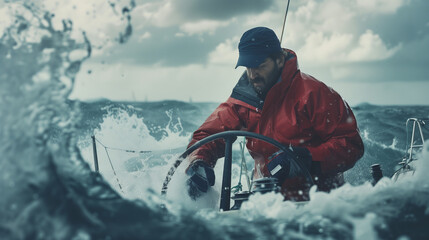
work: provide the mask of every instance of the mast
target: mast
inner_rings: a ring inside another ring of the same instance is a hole
[[[284,18],[282,30],[280,37],[280,45],[281,45],[283,37],[285,26],[288,12],[290,1],[291,0],[288,0],[287,6]]]

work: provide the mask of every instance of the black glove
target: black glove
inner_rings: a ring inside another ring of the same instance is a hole
[[[306,167],[309,172],[311,168],[312,157],[308,149],[301,147],[291,147],[291,151],[284,152],[280,150],[269,157],[270,162],[268,163],[267,167],[271,175],[272,176],[278,179],[280,184],[286,179],[293,178],[299,176],[303,176],[304,174],[299,166],[294,162],[299,161]],[[292,158],[296,161],[291,161]]]
[[[188,193],[191,198],[195,200],[208,190],[209,186],[213,186],[215,182],[215,175],[213,169],[208,164],[201,160],[197,160],[191,164],[186,173],[190,177],[187,181],[188,187]]]

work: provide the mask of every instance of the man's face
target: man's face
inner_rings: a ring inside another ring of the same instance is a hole
[[[283,63],[282,59],[275,60],[268,58],[261,64],[255,68],[246,68],[248,78],[254,89],[261,97],[265,98],[266,95],[271,88],[277,81],[280,75]]]

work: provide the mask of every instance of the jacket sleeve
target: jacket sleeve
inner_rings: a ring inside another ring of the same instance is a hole
[[[356,162],[361,158],[364,152],[364,146],[357,127],[357,123],[354,115],[351,109],[346,102],[342,99],[340,95],[325,85],[323,84],[318,90],[310,92],[304,107],[308,115],[313,128],[320,141],[319,145],[307,147],[311,154],[313,161],[320,162],[321,170],[323,174],[333,174],[345,171],[353,167]]]
[[[232,130],[237,130],[242,129],[243,123],[239,116],[238,110],[236,105],[227,101],[219,105],[215,110],[197,130],[193,134],[192,139],[189,144],[188,148],[198,141],[213,134],[225,131]],[[213,168],[218,158],[224,157],[225,144],[223,140],[217,140],[202,146],[198,149],[193,152],[188,158],[192,162],[198,159],[201,159],[207,163]]]

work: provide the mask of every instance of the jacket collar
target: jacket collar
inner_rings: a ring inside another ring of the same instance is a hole
[[[261,109],[263,108],[264,100],[260,98],[254,89],[251,85],[248,80],[247,74],[248,73],[244,72],[237,83],[232,92],[231,97],[232,98],[239,100],[247,104],[252,106],[257,109]],[[246,105],[241,104],[244,106]]]
[[[242,104],[243,106],[250,105],[257,109],[262,109],[265,101],[259,97],[249,82],[245,71],[232,91],[231,98],[241,101],[247,104]],[[272,91],[278,88],[283,89],[283,92],[288,89],[294,77],[298,71],[298,66],[296,53],[291,50],[287,49],[283,49],[287,55],[285,59],[285,64],[282,70],[281,76],[281,80],[273,86],[270,90],[267,95],[266,100],[277,91]]]

